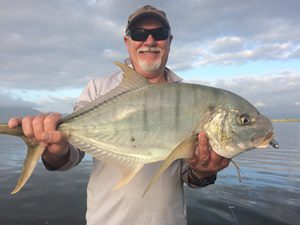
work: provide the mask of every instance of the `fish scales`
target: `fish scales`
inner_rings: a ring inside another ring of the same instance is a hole
[[[64,118],[58,129],[65,133],[69,142],[96,158],[119,168],[123,178],[115,185],[118,188],[128,183],[145,164],[164,160],[161,167],[154,176],[147,189],[152,185],[174,160],[181,158],[187,158],[191,157],[196,147],[198,133],[202,130],[206,132],[212,147],[218,154],[224,157],[231,158],[253,148],[266,148],[270,142],[274,146],[278,146],[273,137],[273,128],[269,119],[262,115],[246,100],[228,91],[216,88],[194,84],[178,83],[150,84],[149,81],[124,64],[116,63],[125,72],[121,84],[114,89],[71,115]],[[13,192],[18,192],[30,176],[38,159],[46,147],[30,139],[24,138],[21,127],[10,129],[3,123],[0,127],[0,133],[21,136],[28,146],[28,151],[21,176]]]
[[[194,105],[195,92],[192,84],[172,84],[168,85],[155,85],[137,90],[130,91],[116,97],[113,101],[109,101],[98,107],[101,112],[95,120],[87,120],[85,116],[82,121],[81,116],[69,122],[65,121],[62,128],[58,127],[70,136],[70,140],[72,143],[72,135],[80,139],[80,136],[88,136],[94,140],[90,144],[101,149],[108,149],[117,153],[134,157],[143,158],[145,163],[165,158],[181,141],[189,136],[197,123],[208,109],[205,103],[205,98],[197,99],[198,105]],[[86,114],[93,114],[97,111],[91,111]],[[113,113],[112,108],[117,110]],[[206,92],[206,97],[210,94]],[[90,142],[87,138],[85,141]],[[151,95],[151,102],[149,99]]]

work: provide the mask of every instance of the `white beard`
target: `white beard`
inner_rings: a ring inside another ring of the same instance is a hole
[[[159,69],[161,65],[161,59],[162,58],[158,59],[154,62],[150,62],[141,60],[138,60],[139,62],[140,67],[146,72],[150,72],[149,73],[157,71]]]
[[[154,62],[150,62],[142,60],[138,58],[138,62],[140,67],[146,72],[151,73],[155,72],[160,68],[162,60],[161,58],[158,59]],[[157,47],[142,47],[137,50],[138,53],[142,51],[161,51],[161,49]]]

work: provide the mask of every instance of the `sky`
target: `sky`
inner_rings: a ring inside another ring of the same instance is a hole
[[[259,110],[272,117],[287,117],[300,118],[300,18],[299,13],[300,1],[296,0],[186,0],[182,1],[166,0],[154,0],[150,1],[138,0],[129,1],[121,0],[53,0],[49,1],[27,0],[22,1],[14,0],[0,0],[0,106],[30,106],[43,112],[54,111],[64,113],[72,112],[74,103],[87,83],[92,78],[107,76],[117,71],[114,61],[122,61],[128,56],[123,40],[124,32],[128,17],[132,12],[143,5],[150,4],[165,11],[170,22],[173,38],[168,66],[186,81],[219,87],[232,91],[244,97],[254,104]]]

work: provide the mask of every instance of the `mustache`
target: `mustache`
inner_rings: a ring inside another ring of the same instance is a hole
[[[137,50],[138,53],[143,52],[159,52],[162,50],[158,47],[142,47]]]

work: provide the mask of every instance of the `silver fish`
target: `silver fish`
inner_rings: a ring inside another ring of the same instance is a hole
[[[112,164],[120,169],[122,178],[114,188],[118,188],[129,182],[142,168],[146,164],[159,161],[164,161],[161,167],[154,176],[147,189],[151,186],[168,167],[174,161],[181,158],[188,158],[192,156],[197,144],[197,135],[201,130],[205,131],[210,141],[212,148],[220,155],[227,158],[231,158],[253,148],[266,148],[270,143],[274,148],[279,146],[273,138],[273,130],[271,121],[266,117],[260,114],[248,101],[233,93],[220,89],[196,84],[176,83],[150,84],[147,79],[139,75],[129,67],[121,63],[116,63],[124,72],[123,79],[119,86],[78,111],[64,118],[58,129],[66,134],[70,143],[89,153],[95,158],[107,163]],[[10,130],[5,123],[0,128],[0,134],[6,134],[19,136],[23,138],[28,146],[28,151],[20,178],[12,194],[17,193],[30,177],[45,148],[33,139],[26,138],[23,134],[21,126]]]

